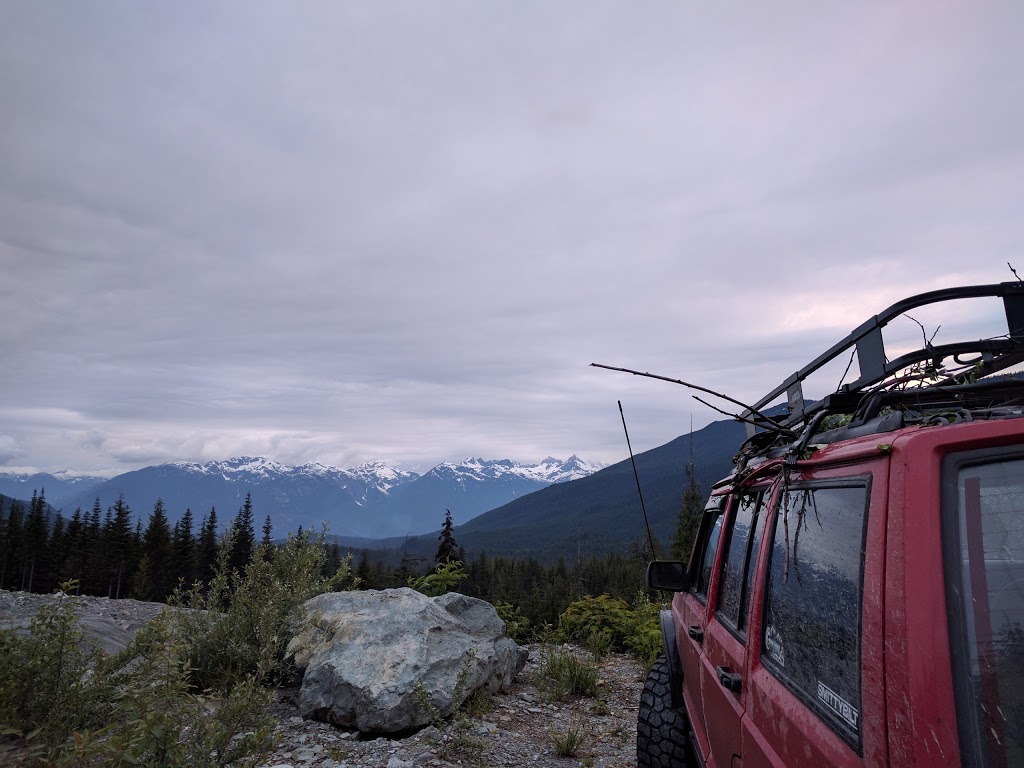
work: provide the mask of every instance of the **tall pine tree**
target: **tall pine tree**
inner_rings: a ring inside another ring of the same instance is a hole
[[[142,556],[136,569],[132,587],[132,596],[142,600],[165,601],[173,586],[171,567],[172,542],[170,529],[162,499],[158,498],[149,519],[147,527],[142,537]]]
[[[453,532],[453,523],[450,510],[446,509],[445,517],[442,529],[438,538],[439,542],[438,548],[435,557],[435,564],[440,565],[457,558],[458,546],[455,540]]]
[[[255,546],[255,535],[253,517],[253,507],[250,493],[246,493],[244,504],[232,525],[231,536],[231,547],[229,555],[229,564],[232,568],[241,573],[249,563]]]
[[[187,508],[181,519],[175,524],[172,535],[172,564],[171,568],[175,585],[182,583],[187,587],[193,583],[195,576],[195,542],[193,538],[193,518],[191,509]]]
[[[4,526],[3,537],[3,553],[0,565],[0,588],[18,589],[20,585],[23,557],[22,544],[24,533],[24,512],[22,502],[18,500],[12,500]]]
[[[48,589],[49,550],[48,552],[49,526],[46,512],[45,491],[38,493],[34,491],[31,499],[28,516],[25,521],[24,544],[24,557],[22,568],[21,590],[32,592],[34,586],[38,588],[42,584],[44,589]]]
[[[692,428],[691,426],[690,445],[690,454],[685,468],[686,484],[680,509],[677,515],[676,527],[674,533],[671,546],[671,555],[673,559],[685,561],[689,560],[693,544],[703,511],[703,503],[696,475]]]
[[[204,584],[208,584],[212,578],[216,567],[218,546],[217,521],[216,507],[211,507],[209,514],[203,517],[198,543],[196,549],[196,559],[195,572],[196,578]]]

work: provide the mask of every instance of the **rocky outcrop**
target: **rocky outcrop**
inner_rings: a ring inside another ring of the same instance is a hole
[[[504,624],[489,603],[453,592],[433,599],[408,588],[321,594],[306,603],[307,620],[288,646],[288,652],[303,675],[298,704],[300,715],[368,733],[397,733],[417,729],[451,713],[479,688],[489,692],[506,689],[525,663],[528,653],[504,635]]]

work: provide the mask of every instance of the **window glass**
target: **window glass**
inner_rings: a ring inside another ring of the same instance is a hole
[[[967,683],[976,721],[976,749],[981,753],[984,764],[992,766],[1024,766],[1024,458],[960,468],[958,480],[958,518],[961,562],[959,572],[963,597],[961,623],[964,628],[969,668]]]
[[[701,597],[706,599],[710,584],[714,561],[720,539],[723,517],[721,510],[716,510],[710,513],[713,517],[713,521],[706,525],[707,537],[703,545],[698,575],[694,591]]]
[[[768,502],[768,494],[766,493],[760,498],[753,522],[752,529],[752,539],[749,547],[748,562],[745,577],[744,589],[742,594],[739,618],[737,626],[740,631],[745,630],[756,562],[764,527],[763,521],[767,514],[766,506]]]
[[[776,520],[767,581],[762,650],[764,665],[813,707],[837,731],[855,744],[859,739],[860,703],[860,611],[862,582],[863,536],[867,494],[867,486],[811,487],[786,490]]]
[[[729,543],[722,566],[722,572],[719,584],[718,610],[720,619],[729,626],[738,629],[745,624],[741,611],[745,605],[744,596],[752,533],[756,528],[760,516],[761,492],[740,495],[735,501],[734,521],[729,536]]]

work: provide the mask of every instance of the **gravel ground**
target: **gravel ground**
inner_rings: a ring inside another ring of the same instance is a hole
[[[321,723],[304,721],[295,714],[296,690],[279,690],[274,710],[281,723],[277,732],[279,745],[263,764],[271,768],[404,768],[464,766],[483,768],[514,766],[616,768],[636,765],[636,709],[646,672],[641,663],[631,658],[611,653],[598,661],[600,679],[597,698],[573,698],[563,701],[551,701],[540,672],[547,653],[565,650],[587,660],[590,656],[578,648],[529,645],[530,659],[508,693],[490,696],[463,721],[445,723],[440,730],[431,726],[406,739],[368,738]],[[574,757],[559,757],[554,743],[567,735],[571,727],[579,731],[584,739]]]
[[[274,751],[260,764],[269,768],[404,768],[464,766],[483,768],[513,766],[610,768],[636,765],[635,739],[637,706],[646,671],[640,661],[612,653],[598,660],[599,678],[597,697],[554,700],[550,697],[541,672],[546,655],[556,651],[569,652],[581,659],[592,660],[588,653],[570,646],[529,645],[530,658],[508,692],[478,699],[466,717],[427,728],[405,739],[371,738],[322,723],[305,721],[296,714],[297,689],[278,690],[272,712],[279,721]],[[163,608],[161,604],[91,597],[78,598],[79,615],[90,634],[109,652],[123,646],[130,636]],[[27,627],[29,618],[52,596],[0,591],[0,626]],[[573,757],[560,757],[556,751],[556,740],[565,740],[571,731],[583,738]]]

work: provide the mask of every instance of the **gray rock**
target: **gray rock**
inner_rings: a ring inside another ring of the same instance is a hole
[[[505,626],[489,603],[453,592],[433,599],[408,588],[321,594],[306,603],[307,621],[288,645],[288,653],[303,676],[298,705],[301,716],[371,733],[393,733],[419,728],[439,717],[447,717],[476,690],[505,690],[525,664],[528,652],[503,635]]]

